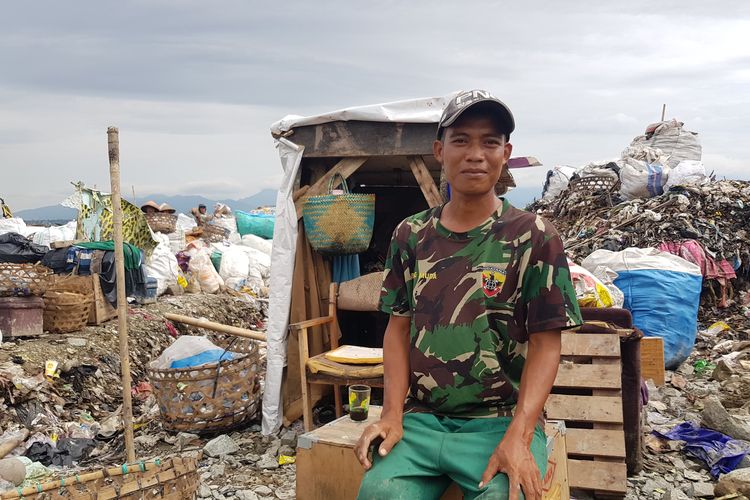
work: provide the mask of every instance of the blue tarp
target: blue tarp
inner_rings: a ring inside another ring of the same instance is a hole
[[[702,286],[702,276],[672,270],[640,269],[638,270],[617,270],[619,275],[613,283],[623,292],[625,297],[624,308],[631,311],[634,325],[642,330],[646,336],[658,336],[664,338],[664,348],[665,368],[675,369],[688,357],[694,347],[697,330],[697,317]]]
[[[713,477],[718,478],[720,474],[724,474],[736,469],[745,456],[750,452],[750,444],[744,441],[736,440],[719,432],[700,427],[692,422],[685,422],[675,427],[669,432],[664,434],[654,431],[653,434],[664,439],[686,441],[686,445],[682,448],[685,453],[702,461],[708,466]]]

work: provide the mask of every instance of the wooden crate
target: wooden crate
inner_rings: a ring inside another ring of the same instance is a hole
[[[356,498],[359,487],[364,474],[364,470],[354,455],[353,449],[365,427],[379,419],[382,407],[371,406],[367,421],[355,422],[347,415],[299,437],[296,459],[296,491],[298,500],[346,500]],[[459,500],[463,497],[457,486],[453,485],[443,496],[441,500]]]
[[[565,421],[566,429],[567,474],[570,489],[592,490],[596,495],[625,496],[627,481],[621,386],[620,344],[619,336],[614,334],[563,333],[562,338],[561,364],[553,388],[546,405],[548,418]]]
[[[665,379],[664,347],[663,338],[659,337],[645,337],[640,340],[641,364],[641,375],[644,380],[653,380],[654,384],[658,386],[664,385]]]
[[[371,407],[368,421],[356,422],[345,416],[299,437],[296,461],[296,491],[298,500],[355,499],[365,471],[354,456],[353,448],[365,427],[379,418],[381,407]],[[548,457],[547,472],[544,478],[544,500],[565,500],[570,497],[567,474],[567,458],[565,444],[565,426],[563,422],[548,422],[546,430],[548,437]],[[464,497],[457,485],[453,483],[440,500],[460,500]]]

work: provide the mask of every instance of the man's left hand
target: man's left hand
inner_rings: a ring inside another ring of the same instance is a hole
[[[496,448],[490,458],[479,485],[480,489],[486,486],[497,473],[503,473],[507,475],[509,480],[509,500],[518,500],[521,489],[527,500],[542,500],[542,484],[540,471],[530,450],[530,446],[523,439],[507,435]]]

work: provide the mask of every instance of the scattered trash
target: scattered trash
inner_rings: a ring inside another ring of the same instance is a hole
[[[663,439],[683,441],[687,444],[682,448],[685,453],[698,459],[705,463],[710,469],[712,476],[716,478],[735,469],[750,451],[750,443],[733,439],[719,432],[702,428],[691,422],[684,422],[666,433],[653,432]]]

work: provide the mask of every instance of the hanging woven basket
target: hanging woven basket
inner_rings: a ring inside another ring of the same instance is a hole
[[[327,255],[341,255],[362,253],[368,249],[373,233],[375,210],[375,194],[356,194],[350,193],[345,179],[339,174],[335,174],[329,182],[329,194],[309,197],[303,207],[303,216],[306,235],[312,246],[317,252]],[[342,185],[344,194],[333,194],[333,186],[340,181]]]

